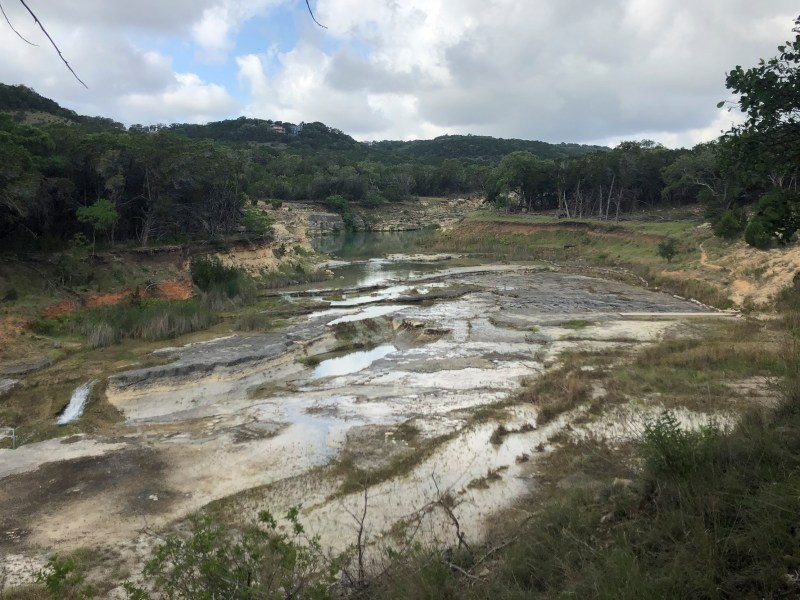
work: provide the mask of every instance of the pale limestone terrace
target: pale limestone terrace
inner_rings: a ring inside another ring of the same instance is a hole
[[[404,477],[386,480],[373,489],[369,528],[378,538],[395,520],[431,501],[438,485],[463,492],[460,517],[472,535],[479,537],[486,519],[532,489],[530,475],[513,460],[522,453],[530,454],[569,421],[567,416],[537,428],[535,406],[519,406],[509,427],[527,424],[534,428],[494,445],[488,442],[496,423],[465,427],[475,409],[513,396],[523,379],[535,377],[567,350],[631,347],[654,341],[684,326],[685,314],[714,314],[695,304],[641,288],[595,278],[514,265],[449,268],[444,265],[435,272],[346,290],[338,304],[295,319],[285,331],[257,335],[235,335],[158,352],[169,364],[118,373],[108,380],[107,397],[126,417],[113,436],[81,438],[64,461],[49,447],[31,444],[25,455],[2,451],[8,466],[0,495],[0,514],[6,531],[24,532],[14,544],[0,537],[0,550],[27,551],[31,570],[42,564],[36,548],[70,549],[101,544],[128,547],[133,554],[147,551],[134,543],[145,519],[149,527],[161,528],[223,498],[244,521],[266,506],[277,511],[301,502],[305,522],[330,547],[350,543],[347,512],[359,503],[358,494],[330,501],[340,482],[321,469],[346,448],[364,464],[379,465],[402,452],[414,452],[414,445],[395,441],[399,425],[412,423],[422,442],[444,435],[452,436]],[[492,469],[503,469],[503,478],[488,489],[467,489],[467,484]],[[352,360],[351,364],[320,376],[311,358]],[[28,490],[39,498],[36,503],[21,504],[19,496]],[[443,532],[447,522],[434,522],[430,530]],[[337,355],[324,354],[339,347],[349,349]],[[79,492],[64,494],[64,485]]]

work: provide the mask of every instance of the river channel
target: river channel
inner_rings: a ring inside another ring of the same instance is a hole
[[[265,507],[277,513],[299,504],[303,523],[325,546],[340,550],[352,543],[356,525],[352,518],[369,498],[364,526],[371,543],[379,547],[398,522],[416,521],[419,539],[446,544],[454,541],[451,518],[431,508],[444,496],[458,499],[453,510],[470,538],[478,541],[490,517],[536,489],[536,457],[552,449],[551,438],[570,421],[568,413],[540,427],[534,405],[510,403],[502,422],[506,428],[519,432],[494,441],[498,421],[473,419],[476,410],[513,397],[522,383],[555,366],[565,351],[633,349],[679,332],[688,321],[710,315],[709,309],[675,297],[613,281],[534,264],[484,264],[454,256],[421,255],[413,243],[425,235],[375,234],[355,241],[327,239],[319,243],[335,257],[328,264],[334,275],[328,282],[284,290],[288,299],[318,299],[320,308],[293,319],[283,331],[226,337],[158,351],[166,364],[118,372],[105,382],[105,397],[125,416],[115,435],[86,436],[16,451],[29,467],[14,471],[18,486],[38,486],[48,500],[35,510],[17,511],[14,523],[30,548],[72,549],[92,544],[127,545],[130,552],[143,552],[142,526],[165,527],[211,503],[231,522],[248,523]]]

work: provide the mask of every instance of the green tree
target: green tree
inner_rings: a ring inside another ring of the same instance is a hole
[[[685,200],[691,202],[705,199],[707,216],[715,222],[728,209],[741,191],[732,172],[721,165],[718,155],[720,145],[718,141],[698,145],[690,151],[680,155],[661,171],[666,186],[661,193],[667,199]]]
[[[351,209],[349,201],[341,195],[334,195],[326,197],[325,204],[332,209],[341,214],[346,229],[350,230],[355,229],[355,217]]]
[[[490,200],[495,201],[504,197],[509,200],[516,199],[520,209],[525,208],[530,210],[536,207],[541,207],[546,203],[548,196],[555,196],[555,188],[556,170],[553,161],[540,159],[528,151],[515,151],[504,157],[489,179],[488,183]],[[508,209],[514,208],[510,204],[506,205]]]
[[[748,244],[764,250],[770,246],[770,241],[774,240],[783,245],[790,242],[800,227],[800,194],[790,190],[774,189],[761,197],[749,225],[745,231],[745,239]]]
[[[659,256],[671,263],[671,261],[678,253],[677,246],[675,240],[671,238],[666,238],[668,239],[662,241],[658,246],[657,251]]]
[[[738,66],[727,74],[726,87],[739,96],[738,103],[740,109],[745,115],[745,123],[732,129],[726,134],[726,154],[725,159],[753,181],[762,181],[780,192],[769,192],[763,196],[745,233],[746,240],[760,247],[767,247],[765,236],[782,243],[788,242],[797,228],[798,200],[797,178],[800,173],[800,16],[793,29],[796,38],[778,47],[778,56],[760,61],[758,66],[747,69]]]
[[[96,242],[96,234],[97,230],[106,231],[110,230],[117,221],[119,217],[118,213],[113,203],[107,199],[101,199],[89,206],[79,207],[76,212],[78,221],[89,224],[92,228],[92,255],[95,256]]]
[[[756,150],[772,149],[766,154],[773,159],[779,159],[777,164],[758,166],[773,169],[787,169],[791,172],[796,172],[800,154],[800,17],[797,17],[793,31],[796,35],[795,39],[778,46],[779,55],[768,60],[761,60],[758,66],[745,70],[739,65],[726,75],[726,87],[739,96],[739,109],[746,114],[745,123],[731,130],[728,135],[754,135],[760,138]]]
[[[272,228],[275,223],[275,219],[263,211],[253,207],[246,207],[243,212],[240,223],[246,232],[255,234],[261,237],[266,237],[272,232]]]
[[[740,209],[727,210],[714,226],[713,231],[718,236],[730,240],[735,239],[741,235],[747,224],[747,218],[744,212]]]

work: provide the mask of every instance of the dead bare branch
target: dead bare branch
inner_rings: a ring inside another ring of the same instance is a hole
[[[484,582],[484,580],[459,566],[450,562],[446,562],[447,566],[453,570],[458,572],[469,579],[473,581],[480,582]]]
[[[327,29],[327,27],[321,24],[315,17],[309,3],[309,0],[306,0],[306,4],[311,17],[314,22],[319,26],[323,28]]]
[[[30,41],[20,34],[14,27],[4,10],[1,2],[0,5],[0,11],[3,15],[7,23],[13,32],[21,39],[25,42],[33,46],[39,47],[38,45]]]
[[[69,64],[52,38],[39,19],[26,3],[25,0],[19,0],[22,5],[25,8],[48,39],[57,52],[64,64],[77,80],[79,82],[88,90],[88,87],[78,76]]]
[[[443,495],[440,490],[434,474],[431,475],[437,494],[437,499],[430,504],[433,506],[438,506],[444,510],[453,524],[456,530],[456,536],[458,540],[458,548],[461,549],[463,547],[468,552],[470,556],[474,556],[472,550],[465,538],[465,534],[461,529],[460,523],[453,511],[448,500],[448,494]]]

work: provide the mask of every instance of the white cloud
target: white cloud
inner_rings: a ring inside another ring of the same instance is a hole
[[[741,124],[744,120],[742,114],[736,110],[729,111],[726,107],[717,111],[716,116],[710,124],[706,126],[679,131],[642,131],[633,136],[612,136],[588,141],[588,143],[613,147],[624,141],[645,139],[656,140],[668,147],[675,148],[690,148],[698,144],[715,140],[723,133],[729,131],[733,126]]]
[[[119,110],[123,120],[130,123],[135,120],[147,124],[151,123],[184,121],[182,116],[191,115],[190,122],[200,123],[231,115],[238,109],[238,104],[221,85],[204,83],[196,74],[184,73],[175,75],[175,81],[164,90],[149,94],[135,93],[123,95],[118,102]]]
[[[192,25],[192,37],[199,46],[203,57],[213,61],[223,61],[234,44],[232,36],[244,22],[273,8],[285,2],[287,0],[221,0],[203,10],[202,17]]]
[[[237,57],[240,81],[250,89],[251,103],[245,108],[244,113],[251,116],[294,122],[307,121],[320,121],[354,135],[387,127],[388,122],[379,110],[370,106],[366,95],[337,89],[329,86],[326,80],[331,64],[331,58],[316,47],[306,43],[302,43],[291,52],[278,54],[274,58],[280,65],[279,71],[269,78],[265,71],[265,63],[270,58],[253,55]]]
[[[223,5],[210,7],[204,11],[201,19],[192,26],[192,34],[194,39],[207,54],[217,57],[227,52],[233,46],[228,34],[234,25],[234,21],[227,7]]]
[[[670,145],[682,145],[720,132],[717,102],[730,97],[724,87],[724,73],[738,64],[747,66],[776,53],[776,46],[788,37],[797,9],[794,0],[699,2],[695,0],[610,0],[600,3],[588,0],[317,0],[311,4],[327,31],[313,25],[302,0],[144,0],[138,3],[53,0],[40,9],[65,55],[90,87],[88,94],[76,83],[47,45],[34,49],[12,35],[0,36],[0,52],[10,59],[0,62],[0,79],[8,83],[24,83],[78,111],[132,121],[218,119],[237,109],[236,93],[248,92],[242,113],[268,118],[325,122],[361,139],[406,139],[448,133],[468,133],[562,141],[610,140],[649,137]],[[295,47],[278,52],[271,40],[248,40],[247,48],[262,44],[261,51],[230,58],[236,37],[255,30],[245,26],[252,18],[267,18],[277,5],[295,9],[297,21],[280,21],[281,26],[298,28]],[[23,33],[42,41],[40,35],[13,3],[7,3]],[[184,48],[181,66],[176,69],[168,48]],[[197,60],[187,67],[185,55],[194,52]],[[241,89],[223,88],[236,79]]]

